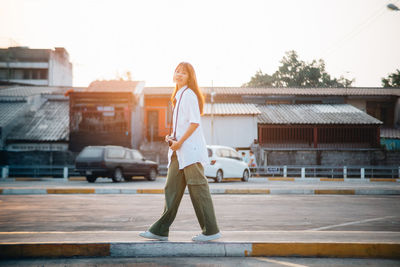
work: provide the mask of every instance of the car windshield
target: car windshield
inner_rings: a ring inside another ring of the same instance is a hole
[[[87,147],[89,148],[85,148],[80,154],[79,157],[84,158],[97,158],[102,156],[103,148],[97,147]]]

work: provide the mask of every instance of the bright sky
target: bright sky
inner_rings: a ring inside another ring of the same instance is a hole
[[[73,86],[86,86],[92,81],[98,79],[112,79],[126,71],[131,71],[135,80],[144,80],[147,86],[172,86],[172,76],[175,66],[181,61],[189,61],[195,68],[200,86],[240,86],[251,78],[258,69],[270,74],[276,71],[285,52],[291,50],[297,51],[301,60],[309,61],[324,58],[328,72],[335,77],[343,76],[356,79],[354,86],[381,87],[381,78],[400,68],[400,11],[391,11],[385,7],[390,2],[400,7],[400,0],[284,0],[204,0],[198,1],[182,0],[20,0],[0,0],[0,46],[5,47],[18,45],[33,48],[43,48],[66,47],[73,65]]]

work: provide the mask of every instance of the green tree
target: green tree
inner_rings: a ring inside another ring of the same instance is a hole
[[[288,51],[280,62],[281,64],[278,69],[273,75],[263,74],[259,69],[249,82],[243,85],[245,87],[260,87],[265,86],[288,87],[350,87],[354,80],[349,80],[341,76],[339,79],[331,77],[326,71],[325,66],[325,62],[321,59],[317,61],[313,60],[310,64],[298,59],[298,54],[294,51]]]
[[[400,70],[398,69],[397,68],[396,72],[389,74],[387,78],[382,78],[382,86],[385,87],[400,87]]]
[[[274,80],[275,79],[271,76],[267,74],[263,74],[261,70],[258,70],[254,76],[252,77],[251,78],[250,82],[247,83],[242,86],[245,87],[266,87],[273,86]]]

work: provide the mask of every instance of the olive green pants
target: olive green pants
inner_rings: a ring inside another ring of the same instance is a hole
[[[188,166],[181,170],[179,170],[178,160],[177,159],[175,151],[172,156],[170,165],[168,171],[167,179],[165,187],[165,202],[164,211],[160,219],[151,226],[149,230],[151,233],[162,236],[168,236],[169,232],[169,229],[175,218],[182,198],[187,184],[188,186],[190,197],[200,226],[204,235],[212,235],[219,232],[213,205],[207,179],[204,175],[204,171],[203,167],[199,162]]]

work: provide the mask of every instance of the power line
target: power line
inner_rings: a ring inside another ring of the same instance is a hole
[[[323,57],[323,58],[331,54],[341,47],[344,43],[352,39],[362,32],[362,31],[368,27],[379,18],[388,11],[386,11],[386,5],[382,5],[382,7],[380,8],[365,20],[361,23],[356,26],[352,31],[347,34],[333,45],[332,47],[327,49],[326,51],[322,53]]]

